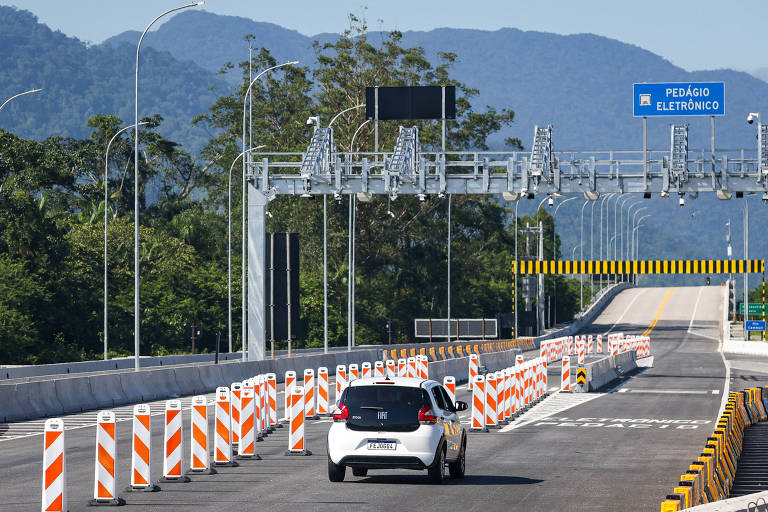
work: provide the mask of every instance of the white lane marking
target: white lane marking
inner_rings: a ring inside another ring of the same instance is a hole
[[[716,389],[714,389],[713,391],[712,389],[712,394],[716,395],[720,393],[720,390]]]
[[[560,388],[556,386],[554,387],[550,387],[548,391],[551,393],[552,393],[559,390]]]
[[[629,391],[628,389],[624,388],[618,390],[618,393],[624,393]]]
[[[605,395],[605,393],[570,393],[556,392],[526,412],[518,419],[501,429],[500,432],[507,432],[539,421]]]
[[[647,292],[648,288],[644,288],[646,289],[642,289],[641,293],[638,293],[628,305],[617,321],[613,324],[609,330],[605,333],[606,335],[610,333],[621,323],[623,319],[630,310],[636,301]]]
[[[647,389],[649,390],[639,389],[623,389],[618,392],[629,392],[635,394],[696,394],[708,394],[707,390],[681,390],[677,389],[665,390],[655,390]]]

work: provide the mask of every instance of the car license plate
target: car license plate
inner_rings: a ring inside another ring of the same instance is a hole
[[[368,450],[396,450],[396,441],[368,441]]]

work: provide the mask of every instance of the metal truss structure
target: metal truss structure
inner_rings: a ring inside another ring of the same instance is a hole
[[[511,200],[543,194],[582,194],[593,200],[605,193],[635,193],[660,195],[714,193],[721,199],[730,199],[733,193],[758,193],[768,201],[768,130],[765,124],[759,127],[757,147],[750,150],[691,150],[688,146],[687,126],[671,127],[669,150],[555,151],[551,126],[535,127],[531,152],[430,152],[421,150],[417,127],[400,127],[396,144],[392,152],[354,153],[338,151],[334,143],[333,128],[316,129],[305,153],[252,153],[253,159],[248,166],[248,336],[249,358],[255,360],[264,359],[265,324],[264,319],[264,263],[265,217],[268,203],[279,195],[310,196],[359,194],[368,197],[375,194],[387,195],[393,200],[404,193],[421,196],[455,194],[500,194]]]

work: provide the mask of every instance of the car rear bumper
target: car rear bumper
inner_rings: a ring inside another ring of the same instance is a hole
[[[428,468],[421,459],[415,456],[387,456],[365,455],[349,455],[341,459],[340,464],[354,468],[377,469],[402,469],[423,470]]]

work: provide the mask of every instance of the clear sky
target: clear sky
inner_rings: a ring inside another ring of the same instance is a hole
[[[325,32],[339,32],[345,28],[347,12],[364,13],[371,29],[428,30],[440,27],[473,28],[491,30],[505,27],[552,32],[561,34],[592,33],[613,38],[645,48],[688,70],[730,68],[748,71],[768,67],[768,54],[764,51],[768,44],[768,0],[490,0],[325,0],[276,1],[272,0],[207,0],[204,9],[220,14],[236,15],[274,23],[310,35]],[[66,34],[94,43],[126,30],[142,30],[151,19],[164,10],[183,4],[185,0],[0,0],[0,4],[11,5],[32,11],[43,23]]]

